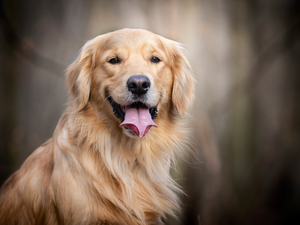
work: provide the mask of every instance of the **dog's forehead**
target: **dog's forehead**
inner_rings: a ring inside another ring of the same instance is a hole
[[[157,48],[163,50],[164,48],[161,40],[158,35],[157,35],[145,30],[133,29],[122,29],[124,30],[120,30],[106,34],[103,39],[102,46],[103,50],[128,49],[134,50],[135,49],[139,50],[144,49],[150,49]]]

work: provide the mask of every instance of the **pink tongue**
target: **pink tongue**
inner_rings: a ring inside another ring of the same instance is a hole
[[[151,126],[153,126],[157,127],[157,126],[153,121],[152,119],[148,108],[141,107],[137,108],[126,107],[125,110],[125,120],[119,125],[121,126],[125,126],[127,127],[137,135],[141,137],[145,136],[149,130]]]

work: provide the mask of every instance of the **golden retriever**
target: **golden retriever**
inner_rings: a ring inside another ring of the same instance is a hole
[[[32,153],[17,172],[12,175],[2,186],[0,194],[0,224],[50,224],[64,224],[68,225],[81,224],[140,225],[163,224],[161,219],[167,215],[176,216],[180,206],[177,193],[180,189],[170,176],[169,171],[175,152],[181,151],[186,133],[182,126],[182,118],[193,99],[194,80],[189,63],[180,44],[145,30],[135,29],[124,29],[101,35],[89,41],[83,46],[77,59],[68,69],[66,78],[70,94],[70,98],[67,109],[61,117],[55,130],[53,137]]]

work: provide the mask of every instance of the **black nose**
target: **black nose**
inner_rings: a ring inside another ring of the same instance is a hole
[[[143,75],[134,75],[129,78],[127,82],[127,86],[128,90],[134,94],[138,95],[142,95],[146,93],[150,88],[151,83],[148,77]]]

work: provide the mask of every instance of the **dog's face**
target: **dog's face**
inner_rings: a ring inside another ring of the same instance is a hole
[[[99,36],[88,42],[82,49],[78,59],[69,67],[67,80],[78,111],[84,110],[88,104],[96,109],[99,117],[107,118],[109,120],[115,120],[126,135],[132,137],[142,137],[146,135],[152,126],[157,126],[156,123],[161,119],[160,115],[164,112],[164,116],[169,111],[170,115],[175,112],[183,115],[192,100],[194,87],[190,67],[183,53],[182,47],[177,43],[144,30],[138,30],[124,29]],[[106,106],[110,103],[110,107]]]

